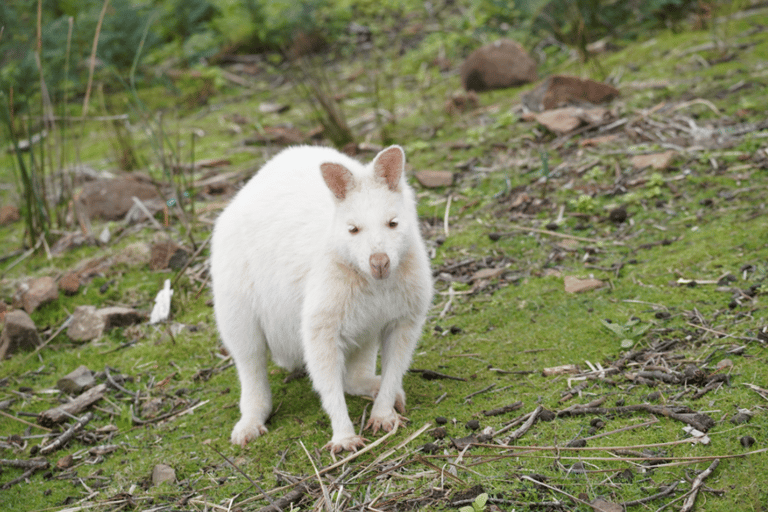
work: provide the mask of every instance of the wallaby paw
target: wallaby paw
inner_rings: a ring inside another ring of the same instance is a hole
[[[231,442],[242,447],[245,447],[247,443],[268,432],[267,428],[259,422],[252,420],[241,419],[235,426],[231,435]]]
[[[368,421],[365,428],[368,429],[372,429],[374,435],[380,430],[387,432],[392,431],[396,426],[405,426],[405,424],[409,419],[397,413],[392,409],[390,414],[385,417],[377,416],[372,416]]]
[[[327,449],[333,454],[337,454],[346,451],[355,452],[360,448],[364,447],[368,439],[361,436],[355,435],[337,440],[333,439],[322,448]]]

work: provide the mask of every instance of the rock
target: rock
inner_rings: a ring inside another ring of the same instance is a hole
[[[23,308],[27,313],[31,313],[40,306],[58,299],[58,286],[52,277],[47,276],[43,276],[21,286],[14,298],[14,307],[21,309]]]
[[[5,225],[10,224],[19,220],[20,218],[20,211],[16,206],[12,205],[3,205],[0,209],[0,225]]]
[[[72,295],[76,294],[79,290],[80,284],[80,279],[78,274],[74,272],[68,272],[63,275],[59,281],[59,288],[67,295]]]
[[[62,391],[71,395],[78,395],[83,391],[92,387],[95,385],[95,379],[91,371],[86,366],[82,365],[57,381],[57,388]]]
[[[98,314],[95,306],[86,305],[75,307],[72,320],[67,330],[67,334],[70,339],[77,341],[89,341],[97,338],[103,333],[105,325],[104,318]]]
[[[506,270],[505,268],[487,268],[479,270],[473,274],[471,280],[476,281],[486,279],[492,279],[497,278],[504,274]]]
[[[462,65],[460,72],[462,85],[465,90],[479,92],[497,89],[513,87],[532,82],[537,80],[536,63],[522,46],[516,42],[508,39],[502,39],[479,48],[469,55]]]
[[[595,124],[602,124],[609,114],[607,110],[603,108],[597,107],[587,109],[576,107],[566,107],[557,109],[550,110],[540,113],[535,116],[536,121],[543,125],[547,129],[559,135],[563,135],[572,131],[579,127],[582,123]]]
[[[479,99],[477,95],[474,91],[468,91],[470,92],[453,94],[445,103],[445,110],[448,115],[453,115],[477,108],[479,105]]]
[[[116,179],[104,179],[86,183],[77,197],[77,201],[82,207],[89,218],[99,218],[107,220],[121,220],[135,204],[131,197],[135,197],[143,201],[163,200],[157,188],[153,184],[126,178],[118,178]]]
[[[34,323],[27,313],[21,310],[16,310],[6,313],[3,331],[0,335],[0,361],[11,355],[23,350],[28,351],[33,350],[42,343]]]
[[[598,104],[609,101],[619,96],[619,90],[610,85],[590,79],[582,79],[576,76],[564,75],[552,75],[544,80],[531,91],[521,96],[522,103],[531,110],[539,112],[571,105]]]
[[[597,498],[589,503],[592,508],[594,512],[624,512],[624,507],[620,504],[616,503],[607,501],[601,498]]]
[[[125,307],[114,306],[100,309],[96,312],[104,319],[104,330],[107,331],[116,327],[122,327],[140,323],[144,316],[138,311],[134,309]]]
[[[151,249],[149,245],[143,242],[137,242],[124,247],[114,258],[114,263],[121,263],[130,266],[135,266],[148,264],[151,259]]]
[[[165,464],[158,464],[154,466],[152,474],[152,482],[154,486],[158,486],[165,482],[175,483],[176,478],[175,471],[172,467]]]
[[[566,293],[578,293],[605,287],[605,283],[597,279],[590,278],[588,279],[581,279],[571,276],[564,276],[564,285]]]
[[[177,244],[169,240],[152,244],[149,264],[150,270],[161,270],[170,267],[173,260],[179,269],[182,265],[177,264],[182,258],[186,263],[187,252]],[[176,255],[180,250],[182,254]]]
[[[673,149],[662,153],[658,153],[642,155],[636,155],[631,158],[631,165],[637,169],[641,169],[649,166],[657,170],[664,170],[670,167],[673,160],[677,153]]]
[[[415,176],[418,182],[423,186],[427,188],[435,188],[453,185],[454,174],[450,171],[424,170],[415,173]]]

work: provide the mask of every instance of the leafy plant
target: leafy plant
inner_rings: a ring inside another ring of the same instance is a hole
[[[649,330],[652,325],[651,323],[642,324],[640,319],[636,317],[631,317],[626,323],[622,324],[615,323],[608,320],[601,320],[602,325],[612,332],[621,339],[621,347],[625,349],[631,348],[636,342],[640,338]]]
[[[485,506],[487,502],[489,497],[487,493],[482,493],[477,496],[474,501],[470,505],[464,506],[459,509],[459,512],[482,512],[485,510]]]

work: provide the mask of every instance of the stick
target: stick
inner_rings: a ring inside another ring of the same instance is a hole
[[[582,237],[552,231],[529,227],[513,225],[509,226],[510,229],[521,231],[527,231],[562,238],[591,243],[600,244],[604,242],[600,240]],[[498,233],[502,236],[514,234],[512,233]]]
[[[0,410],[0,414],[6,417],[20,422],[28,426],[34,427],[40,429],[50,432],[51,430],[50,428],[44,427],[27,421]]]
[[[630,506],[646,503],[666,496],[672,494],[680,482],[677,481],[670,485],[664,490],[654,495],[639,499],[620,503],[620,505],[626,508]]]
[[[92,412],[88,412],[73,425],[58,437],[51,443],[39,449],[38,453],[41,455],[45,455],[62,447],[91,421],[94,416]]]
[[[494,388],[496,384],[492,384],[480,390],[473,392],[466,396],[464,398],[465,401],[475,396],[486,392]]]
[[[516,430],[505,440],[505,444],[510,444],[508,443],[513,442],[526,433],[532,426],[535,422],[539,415],[543,409],[543,407],[539,405],[530,415],[524,424]]]
[[[0,459],[0,466],[4,466],[11,467],[27,469],[45,469],[49,467],[49,462],[43,458],[36,458],[32,459]]]
[[[42,425],[50,427],[78,414],[94,403],[103,398],[107,389],[107,384],[99,384],[80,395],[69,403],[41,412],[37,418],[37,422]]]
[[[444,215],[444,231],[446,238],[449,236],[449,222],[450,208],[452,200],[452,194],[449,194],[447,201],[446,208]]]
[[[713,461],[709,467],[697,476],[692,484],[690,495],[686,498],[680,511],[681,512],[688,512],[692,510],[700,487],[703,485],[703,481],[717,468],[720,462],[719,458]]]
[[[274,506],[280,512],[282,512],[282,507],[278,505],[276,501],[272,497],[268,495],[266,491],[247,475],[243,470],[227,457],[214,447],[212,445],[208,445],[211,449],[219,455],[227,462],[245,477],[258,491],[262,493],[270,504],[270,506]]]
[[[5,490],[18,483],[25,480],[33,474],[36,470],[35,467],[27,470],[20,476],[0,486],[0,490]]]

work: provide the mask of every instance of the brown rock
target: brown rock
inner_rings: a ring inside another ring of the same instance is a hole
[[[460,113],[477,108],[479,105],[479,99],[476,92],[472,91],[468,91],[470,92],[453,94],[450,99],[447,100],[445,106],[445,110],[447,114],[452,115]]]
[[[84,305],[75,308],[72,319],[68,328],[67,334],[70,339],[77,341],[89,341],[97,338],[103,333],[105,325],[104,318],[98,314],[95,306]]]
[[[169,240],[156,243],[151,247],[151,254],[149,264],[150,269],[155,270],[161,270],[166,268],[170,268],[177,270],[184,266],[189,256],[188,252],[180,246]]]
[[[41,305],[51,302],[58,299],[58,287],[54,279],[48,276],[45,276],[31,280],[31,282],[23,284],[19,289],[14,297],[14,307],[21,309],[23,308],[27,313],[31,313]]]
[[[579,127],[582,123],[593,124],[602,124],[609,114],[606,109],[597,107],[587,109],[576,107],[564,107],[543,112],[536,115],[536,120],[546,128],[551,131],[559,135],[563,135],[572,131]]]
[[[59,281],[59,288],[67,295],[72,295],[76,294],[79,290],[80,284],[80,279],[78,274],[74,272],[68,272],[63,275]]]
[[[116,327],[122,327],[131,325],[142,322],[143,316],[139,311],[134,309],[125,307],[113,306],[100,309],[96,312],[104,319],[104,330],[107,331]]]
[[[3,331],[0,335],[0,361],[11,355],[22,350],[29,351],[34,349],[42,343],[37,331],[35,324],[26,312],[21,310],[15,310],[9,312],[5,315],[5,319]]]
[[[20,214],[19,210],[16,206],[10,205],[3,205],[0,209],[0,225],[6,225],[18,221],[20,218]]]
[[[62,391],[69,394],[74,395],[80,394],[81,392],[94,386],[95,384],[95,379],[91,371],[86,366],[82,365],[57,381],[57,388]]]
[[[653,169],[662,170],[669,168],[676,155],[676,151],[670,150],[662,153],[658,153],[642,155],[636,155],[631,158],[631,163],[636,169],[640,169],[651,166]]]
[[[517,86],[537,80],[536,63],[522,46],[516,42],[508,39],[502,39],[479,48],[469,55],[462,65],[460,73],[462,85],[465,90],[479,92]]]
[[[590,278],[588,279],[581,279],[571,276],[565,276],[564,281],[565,291],[569,293],[578,293],[605,287],[605,283],[597,279]]]
[[[77,200],[89,218],[99,218],[107,220],[121,220],[135,204],[131,197],[135,197],[143,201],[163,201],[156,187],[152,184],[125,178],[113,179],[99,180],[86,183],[78,196]]]
[[[492,279],[497,278],[504,274],[506,270],[505,268],[487,268],[479,270],[472,275],[472,281],[475,281],[485,279]]]
[[[619,96],[619,90],[612,86],[604,83],[568,75],[553,75],[543,80],[538,86],[528,93],[522,95],[521,99],[525,106],[534,111],[543,111],[570,105],[597,104],[609,101]]]
[[[427,188],[435,188],[453,185],[453,173],[450,171],[422,170],[415,173],[415,176],[418,182],[423,186]]]

